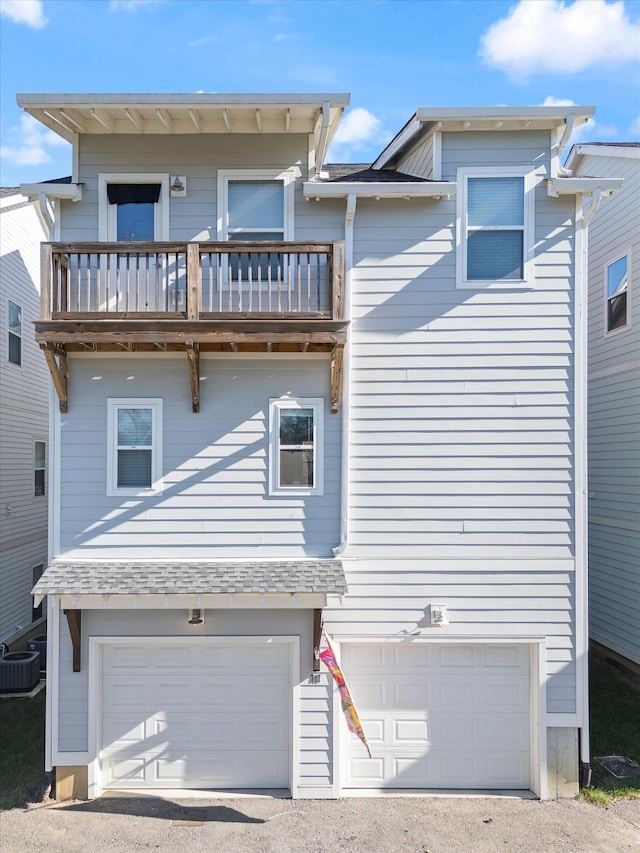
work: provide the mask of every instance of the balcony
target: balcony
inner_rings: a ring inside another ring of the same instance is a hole
[[[41,319],[36,322],[36,338],[43,350],[64,412],[67,407],[67,352],[132,352],[185,351],[190,372],[194,412],[199,410],[199,361],[201,352],[330,352],[332,409],[336,411],[339,405],[342,357],[348,324],[343,315],[344,287],[344,243],[260,242],[102,243],[45,243],[42,247]]]

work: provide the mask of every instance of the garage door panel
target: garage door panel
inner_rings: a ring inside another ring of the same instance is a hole
[[[222,787],[288,787],[290,743],[290,646],[283,643],[271,644],[257,640],[248,644],[213,643],[190,646],[163,644],[133,645],[128,657],[129,646],[104,646],[103,659],[100,763],[103,788]],[[263,662],[268,671],[255,672],[256,661]],[[218,660],[218,670],[211,661]],[[250,671],[243,665],[250,661]]]
[[[433,644],[425,654],[425,644],[416,644],[416,648],[388,643],[373,648],[369,645],[362,656],[356,644],[342,646],[343,667],[374,758],[368,758],[360,741],[354,735],[349,736],[343,769],[343,787],[435,788],[529,788],[530,746],[530,709],[529,648],[525,645],[511,647],[467,644]],[[372,661],[384,661],[384,666],[375,673]]]

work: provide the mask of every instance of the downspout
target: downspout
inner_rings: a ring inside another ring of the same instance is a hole
[[[343,372],[342,431],[341,462],[341,499],[340,544],[333,550],[335,556],[339,557],[348,547],[349,529],[350,462],[351,386],[351,339],[352,285],[354,221],[355,217],[357,197],[355,193],[350,193],[347,197],[345,217],[345,279],[344,318],[349,324],[348,336],[344,351]]]
[[[563,151],[573,131],[575,122],[575,114],[571,114],[567,117],[564,132],[558,144],[558,149],[557,153],[558,159],[558,175],[564,177],[573,177],[572,171],[565,168],[560,162]]]
[[[580,431],[582,435],[580,471],[582,471],[581,482],[576,484],[576,491],[581,497],[579,525],[584,534],[577,538],[581,551],[580,555],[582,566],[576,566],[577,576],[581,578],[583,600],[581,634],[581,645],[585,654],[580,700],[583,710],[582,725],[579,730],[580,772],[579,783],[581,787],[589,787],[591,780],[589,717],[588,645],[589,641],[588,622],[588,555],[586,549],[588,530],[587,405],[587,346],[588,226],[599,208],[602,196],[601,188],[595,188],[589,207],[582,214],[580,226],[581,232],[581,262],[580,279],[576,284],[576,345],[580,374],[575,376],[576,383],[575,387],[583,389],[579,409],[575,412],[580,421]]]
[[[36,203],[36,210],[48,236],[49,241],[53,239],[54,227],[54,219],[50,211],[47,199],[46,194],[43,192],[38,195]]]

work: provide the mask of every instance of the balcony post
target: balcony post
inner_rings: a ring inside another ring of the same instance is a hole
[[[187,315],[189,320],[197,321],[200,315],[202,300],[201,272],[200,257],[200,247],[199,243],[189,242],[186,247],[187,263]]]
[[[344,293],[345,242],[344,241],[335,241],[333,245],[331,271],[332,319],[337,320],[343,320]]]
[[[51,319],[52,292],[53,286],[52,247],[50,243],[42,243],[41,246],[41,313],[41,319],[46,320]]]

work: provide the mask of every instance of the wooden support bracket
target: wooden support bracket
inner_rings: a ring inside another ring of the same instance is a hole
[[[65,609],[64,612],[67,619],[70,634],[73,648],[73,672],[81,672],[81,610],[77,609]]]
[[[339,410],[342,394],[343,376],[344,344],[338,344],[333,347],[331,354],[331,412],[336,414]]]
[[[68,409],[68,368],[66,351],[62,348],[49,344],[41,344],[46,361],[50,371],[55,389],[59,399],[60,412],[66,413]]]
[[[313,610],[313,672],[320,672],[320,660],[319,655],[322,636],[322,608],[318,608]]]
[[[195,413],[199,412],[200,404],[200,346],[198,343],[188,342],[185,346],[189,368],[192,403],[192,411]]]

